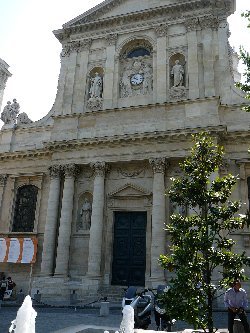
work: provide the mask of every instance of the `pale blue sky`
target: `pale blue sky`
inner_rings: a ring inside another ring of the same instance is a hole
[[[17,99],[21,107],[21,112],[26,112],[32,120],[39,120],[49,112],[54,102],[56,94],[57,83],[60,67],[60,58],[61,46],[51,31],[61,28],[62,24],[83,13],[103,1],[97,0],[0,0],[0,57],[10,65],[9,71],[13,74],[7,83],[2,108],[6,104],[7,100]],[[250,52],[250,29],[246,29],[247,21],[243,22],[240,13],[245,10],[250,8],[250,0],[236,0],[237,6],[237,11],[229,20],[231,33],[230,42],[237,50],[242,43]]]

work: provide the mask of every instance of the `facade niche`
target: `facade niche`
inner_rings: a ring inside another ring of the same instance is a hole
[[[171,56],[169,60],[170,74],[169,80],[170,92],[170,98],[173,99],[185,99],[187,95],[186,64],[186,60],[184,55],[180,53],[176,53]]]
[[[91,110],[101,110],[103,107],[103,81],[104,73],[103,68],[99,67],[95,67],[90,71],[88,76],[87,91],[87,107]]]
[[[120,98],[131,97],[141,95],[150,95],[153,91],[153,76],[152,47],[147,41],[143,40],[136,40],[128,43],[122,50],[120,56],[120,79],[119,83],[120,93]]]
[[[17,191],[13,222],[12,231],[15,232],[33,232],[36,208],[38,189],[35,185],[26,185],[21,187]]]
[[[90,230],[91,224],[92,206],[93,198],[91,193],[87,192],[85,192],[79,197],[78,204],[77,224],[77,231],[82,230]]]

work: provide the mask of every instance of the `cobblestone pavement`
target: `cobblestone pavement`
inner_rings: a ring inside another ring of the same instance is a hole
[[[76,311],[71,308],[34,308],[37,312],[36,325],[36,333],[54,333],[61,330],[61,332],[78,332],[71,329],[69,329],[81,325],[93,325],[111,328],[112,327],[119,328],[122,318],[121,310],[115,309],[110,309],[109,315],[105,317],[100,317],[99,313],[99,309],[76,309]],[[2,307],[0,310],[0,333],[8,333],[11,321],[15,319],[18,307]],[[227,312],[214,312],[214,318],[215,326],[225,331],[227,326]],[[191,328],[190,326],[182,322],[177,322],[172,331],[180,331],[186,328]],[[155,329],[155,325],[152,317],[152,323],[148,329]]]

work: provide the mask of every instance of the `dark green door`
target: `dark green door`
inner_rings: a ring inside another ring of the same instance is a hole
[[[112,285],[132,286],[130,285],[139,286],[144,286],[145,284],[146,249],[146,225],[147,219],[146,212],[115,212],[114,233],[113,254],[112,277]]]

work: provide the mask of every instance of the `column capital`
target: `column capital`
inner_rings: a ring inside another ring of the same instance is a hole
[[[78,174],[80,170],[79,171],[79,166],[75,164],[71,163],[73,164],[69,164],[62,166],[65,177],[71,178],[71,177],[73,178]]]
[[[61,175],[61,165],[54,165],[52,166],[51,166],[47,169],[49,169],[50,177],[53,178],[59,178]]]
[[[5,174],[0,174],[0,187],[1,187],[5,186],[7,178],[7,175]]]
[[[189,18],[185,20],[184,24],[186,28],[187,32],[198,30],[200,28],[199,23],[199,22],[198,18]]]
[[[165,157],[162,157],[158,158],[151,158],[150,157],[149,162],[153,170],[153,173],[163,173],[164,175],[166,167],[168,166],[168,162],[167,162]]]
[[[106,173],[108,170],[108,165],[104,162],[92,162],[94,163],[90,163],[90,166],[94,171],[95,176],[100,176],[104,177]]]
[[[165,37],[167,34],[167,25],[165,24],[160,24],[162,25],[155,26],[154,29],[157,37]]]
[[[112,33],[114,34],[110,34],[105,37],[105,39],[108,47],[109,46],[115,45],[118,37],[118,34]]]

